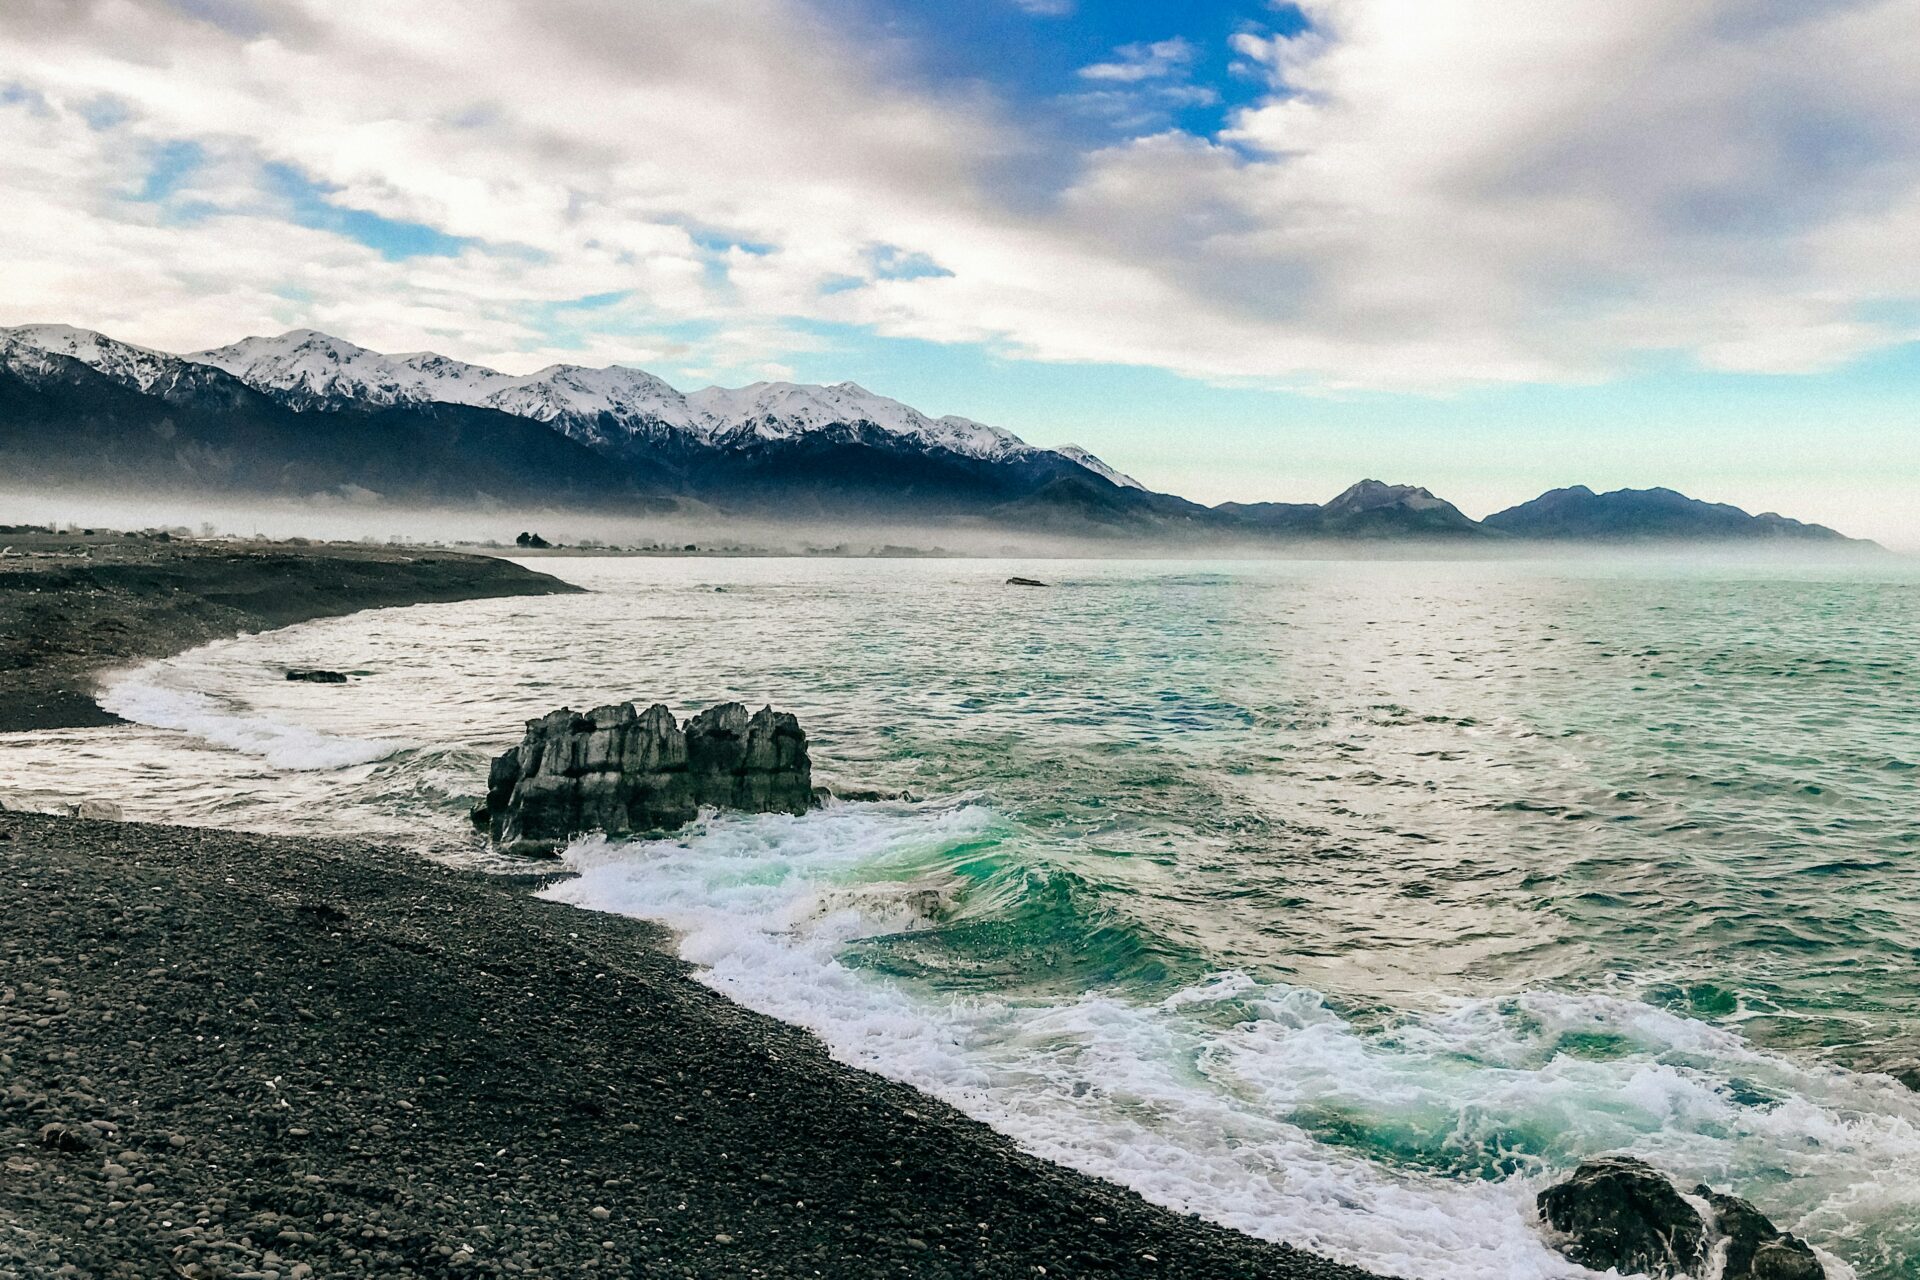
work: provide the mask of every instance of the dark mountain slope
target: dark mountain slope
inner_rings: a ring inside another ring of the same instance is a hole
[[[1218,515],[1266,533],[1295,537],[1382,539],[1487,537],[1489,532],[1451,505],[1420,486],[1390,485],[1371,479],[1358,482],[1325,504],[1273,503],[1224,503],[1212,509]]]
[[[1624,489],[1598,494],[1582,485],[1553,490],[1533,500],[1494,514],[1483,521],[1487,527],[1520,537],[1542,539],[1643,540],[1789,540],[1843,542],[1855,541],[1825,526],[1800,522],[1770,512],[1755,516],[1733,505],[1704,502],[1663,487],[1641,490]]]

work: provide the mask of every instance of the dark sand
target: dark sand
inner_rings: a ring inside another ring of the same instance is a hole
[[[168,655],[215,638],[384,606],[574,591],[572,586],[498,558],[425,550],[362,546],[171,542],[114,536],[88,536],[0,535],[10,553],[0,558],[0,732],[109,724],[115,719],[93,702],[93,676],[100,668]]]
[[[447,870],[399,849],[0,812],[0,1277],[371,1277],[509,1275],[924,1277],[1259,1277],[1366,1280],[1364,1273],[1147,1204],[1132,1193],[1020,1153],[1007,1138],[912,1090],[835,1063],[809,1034],[739,1008],[696,982],[649,925],[531,899],[528,881]],[[229,632],[380,605],[559,588],[499,560],[386,550],[119,545],[90,559],[0,562],[0,726],[88,724],[88,674],[102,662],[152,656]]]

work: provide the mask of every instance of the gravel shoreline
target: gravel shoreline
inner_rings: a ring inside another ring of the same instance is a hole
[[[1151,1205],[1131,1192],[1021,1153],[1008,1138],[913,1090],[834,1062],[812,1035],[734,1005],[693,979],[657,927],[532,898],[536,880],[452,870],[380,845],[0,812],[0,1280],[66,1276],[270,1280],[341,1276],[946,1277],[1122,1276],[1367,1280],[1366,1273]],[[17,538],[0,568],[0,731],[111,724],[89,695],[100,666],[161,655],[225,634],[386,605],[573,589],[500,559],[383,548],[154,543],[139,538]]]
[[[1364,1273],[1148,1204],[1130,1192],[1021,1153],[1008,1138],[913,1090],[837,1064],[810,1034],[740,1008],[691,979],[651,925],[531,898],[525,882],[451,870],[381,846],[3,813],[0,834],[0,1276],[224,1277],[559,1275],[908,1277],[1159,1276],[1365,1280]]]

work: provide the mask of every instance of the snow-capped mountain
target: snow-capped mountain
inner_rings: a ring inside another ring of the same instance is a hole
[[[933,417],[848,381],[827,386],[764,381],[737,388],[709,387],[684,394],[650,372],[616,365],[599,368],[559,364],[519,377],[429,353],[385,355],[312,330],[297,330],[274,337],[255,337],[185,357],[219,367],[294,408],[325,407],[344,400],[381,405],[442,402],[494,408],[547,423],[586,444],[617,447],[626,435],[651,440],[676,433],[707,445],[788,439],[840,425],[870,424],[905,443],[989,462],[1053,452],[1116,484],[1143,489],[1082,450],[1042,450],[1001,429],[958,416]]]
[[[826,386],[773,381],[683,393],[653,374],[633,368],[557,365],[517,376],[429,352],[383,354],[310,329],[251,339],[179,357],[65,326],[42,325],[1,332],[0,370],[31,379],[30,365],[51,360],[68,385],[67,409],[36,410],[50,420],[80,404],[113,405],[122,423],[145,417],[161,441],[179,440],[162,466],[206,479],[215,467],[249,467],[278,487],[322,472],[313,447],[324,438],[372,459],[400,438],[428,442],[445,457],[461,438],[493,441],[491,464],[537,489],[536,474],[560,476],[560,486],[581,493],[596,485],[580,468],[584,458],[605,480],[602,490],[654,502],[797,519],[984,520],[1084,528],[1205,519],[1203,507],[1151,492],[1077,446],[1058,451],[1032,446],[1010,432],[959,416],[934,417],[848,381]],[[360,489],[417,493],[424,478],[401,466],[385,477],[368,461],[350,482]],[[163,402],[143,408],[84,385],[88,378]],[[201,448],[189,451],[178,424],[192,419]],[[442,476],[475,469],[442,462]],[[497,477],[484,494],[516,487]],[[551,450],[558,442],[580,451],[579,458]],[[535,459],[516,472],[511,458]],[[171,422],[167,407],[188,415]]]

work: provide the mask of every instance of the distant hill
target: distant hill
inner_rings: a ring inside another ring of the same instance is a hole
[[[1624,489],[1603,493],[1579,485],[1550,491],[1535,499],[1491,515],[1482,522],[1487,528],[1518,537],[1537,539],[1624,540],[1731,540],[1835,542],[1854,542],[1831,528],[1787,518],[1771,512],[1754,515],[1732,505],[1705,502],[1666,488]]]
[[[1422,487],[1387,484],[1370,478],[1354,484],[1325,504],[1268,503],[1223,503],[1213,509],[1216,513],[1263,530],[1299,537],[1342,538],[1452,538],[1485,536],[1485,530],[1455,507]]]

